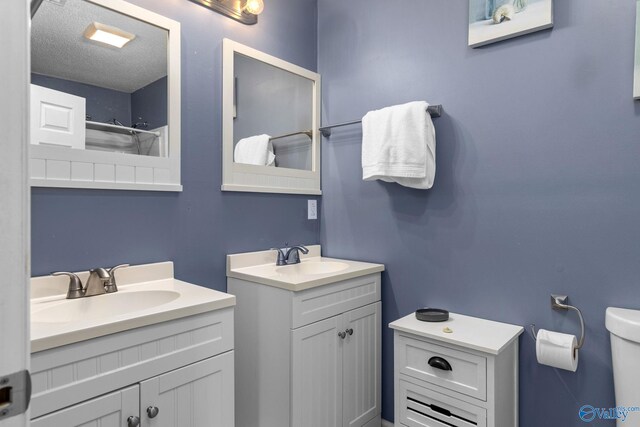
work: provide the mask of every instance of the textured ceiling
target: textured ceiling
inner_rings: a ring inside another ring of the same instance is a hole
[[[32,30],[32,71],[36,73],[131,93],[167,75],[167,31],[149,24],[83,0],[67,0],[62,6],[45,0],[33,19]],[[120,49],[87,40],[83,34],[88,25],[94,21],[119,28],[125,31],[135,34],[136,38]]]

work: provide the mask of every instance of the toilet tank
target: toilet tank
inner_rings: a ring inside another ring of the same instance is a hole
[[[640,406],[640,310],[636,310],[608,307],[606,313],[606,328],[610,331],[615,390],[616,406],[635,407]],[[617,426],[634,427],[640,427],[640,413],[635,413],[630,415],[625,422],[617,421]]]

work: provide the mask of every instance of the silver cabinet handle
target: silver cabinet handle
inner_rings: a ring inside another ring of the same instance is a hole
[[[346,337],[346,333],[344,332],[338,332],[338,335],[341,339],[345,339]]]
[[[146,410],[149,418],[154,418],[158,415],[159,411],[159,410],[157,407],[153,406],[149,406]]]
[[[349,336],[353,335],[354,331],[352,328],[349,328],[345,331]]]
[[[137,427],[140,425],[140,421],[139,417],[135,416],[129,416],[127,420],[127,427]]]

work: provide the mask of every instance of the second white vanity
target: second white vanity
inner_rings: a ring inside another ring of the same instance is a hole
[[[301,256],[301,263],[276,267],[276,251],[265,251],[227,256],[228,292],[237,297],[235,325],[236,335],[236,427],[309,427],[344,426],[379,427],[381,422],[380,388],[381,274],[385,265],[333,259],[321,257],[321,246],[308,246],[309,253]]]
[[[32,426],[37,427],[98,425],[104,427],[133,427],[142,426],[169,427],[182,426],[232,427],[234,417],[234,355],[233,314],[235,298],[231,295],[194,285],[174,279],[172,262],[127,267],[117,271],[118,292],[66,300],[68,278],[51,276],[32,278],[31,323],[32,358],[31,363],[33,394],[31,405]],[[88,273],[78,273],[85,284]]]

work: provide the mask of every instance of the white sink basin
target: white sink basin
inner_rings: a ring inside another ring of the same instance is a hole
[[[304,261],[301,263],[288,266],[284,266],[276,268],[276,272],[280,274],[291,275],[318,275],[335,273],[349,268],[348,264],[342,262],[330,261]]]
[[[31,315],[32,322],[41,323],[54,323],[85,322],[89,320],[105,319],[125,314],[129,314],[160,306],[175,300],[181,296],[179,292],[168,290],[147,290],[141,291],[121,292],[110,294],[61,301],[49,304],[41,308],[34,308]]]

